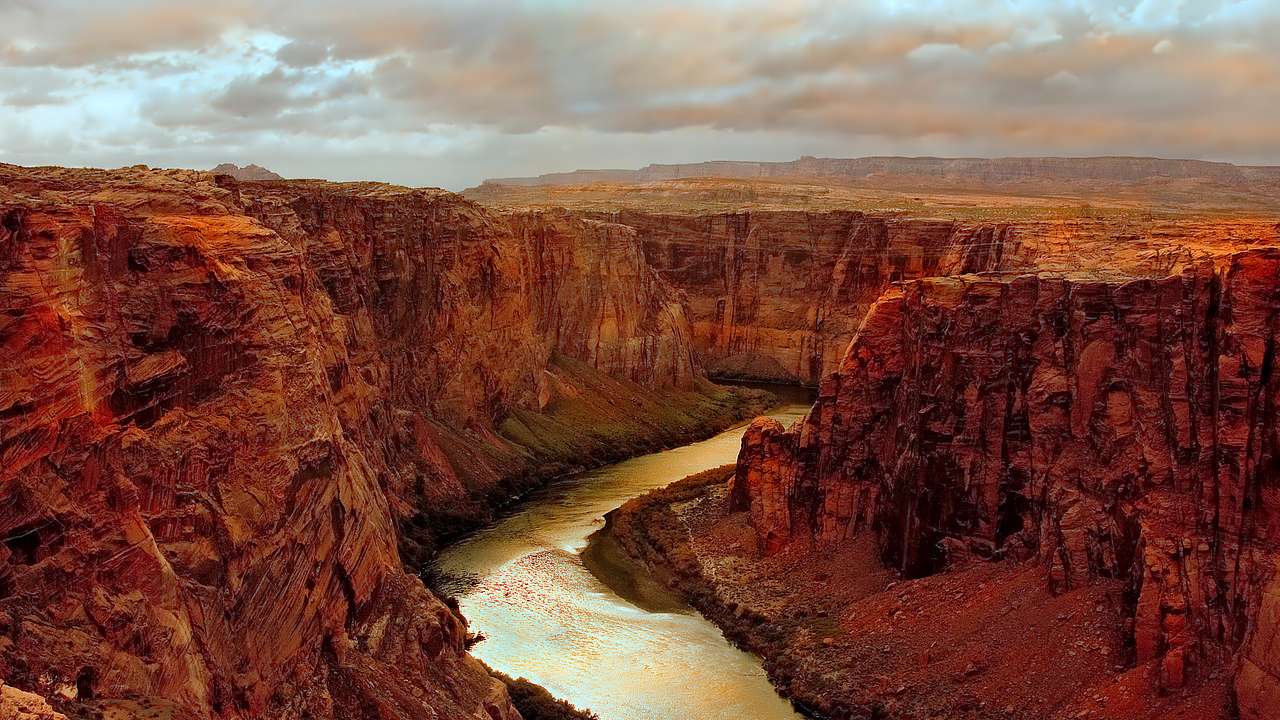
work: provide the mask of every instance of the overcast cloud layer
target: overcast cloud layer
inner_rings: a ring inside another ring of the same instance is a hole
[[[289,176],[384,180],[459,189],[491,176],[714,159],[786,160],[805,154],[843,157],[870,154],[1004,155],[1146,154],[1280,165],[1280,4],[1271,0],[1032,0],[685,2],[393,2],[389,0],[207,0],[195,1],[0,0],[0,160],[12,163],[115,166],[135,163],[206,168],[220,162],[256,162]]]

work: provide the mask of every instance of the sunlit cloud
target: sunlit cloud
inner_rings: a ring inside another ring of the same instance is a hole
[[[863,154],[1016,155],[1147,154],[1264,163],[1280,162],[1280,126],[1271,120],[1280,109],[1280,7],[1254,0],[1005,1],[789,2],[493,2],[172,1],[0,0],[0,151],[7,162],[110,165],[135,163],[204,167],[224,161],[257,162],[287,175],[377,179],[460,188],[488,176],[705,159],[789,159],[800,153],[837,156]]]

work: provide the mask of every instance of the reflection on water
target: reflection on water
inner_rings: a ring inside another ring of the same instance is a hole
[[[734,461],[745,424],[705,441],[641,457],[561,480],[531,497],[516,514],[444,551],[436,569],[448,579],[445,589],[457,596],[473,630],[488,637],[473,649],[474,654],[498,670],[535,681],[578,706],[593,709],[604,720],[771,719],[799,717],[769,684],[757,658],[734,648],[713,625],[688,608],[672,612],[647,612],[616,595],[585,568],[579,556],[589,535],[603,525],[603,515],[630,498],[703,470]],[[770,413],[786,424],[803,415],[808,406],[790,403]]]

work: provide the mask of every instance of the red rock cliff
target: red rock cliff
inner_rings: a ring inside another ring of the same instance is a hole
[[[529,284],[537,297],[537,330],[541,336],[553,339],[555,351],[583,359],[611,375],[640,383],[690,387],[696,374],[691,351],[689,324],[685,314],[683,295],[675,292],[648,264],[633,229],[622,225],[577,219],[564,210],[512,213],[505,216],[529,263]]]
[[[687,386],[696,380],[678,296],[644,265],[631,230],[556,215],[496,217],[451,194],[366,184],[289,183],[245,184],[193,172],[29,170],[0,165],[0,621],[0,679],[51,698],[157,704],[187,716],[516,718],[503,689],[464,651],[465,622],[401,569],[396,524],[415,511],[476,502],[520,466],[494,424],[516,409],[538,409],[553,378],[556,351],[650,387]],[[441,448],[445,438],[472,447],[471,466]]]
[[[1277,443],[1275,357],[1280,301],[1280,250],[1264,249],[1239,253],[1162,279],[1116,280],[1044,275],[938,278],[906,283],[877,300],[809,415],[789,430],[768,419],[757,420],[746,433],[730,502],[747,510],[767,553],[795,543],[831,543],[866,531],[875,534],[886,562],[912,575],[933,572],[955,555],[1014,558],[1042,563],[1050,586],[1062,590],[1098,577],[1129,578],[1134,589],[1134,640],[1139,663],[1152,663],[1157,681],[1167,688],[1222,664],[1237,668],[1237,699],[1243,718],[1261,718],[1280,699],[1276,562],[1280,541],[1280,484],[1276,480]]]
[[[1010,226],[878,217],[856,212],[765,211],[686,216],[625,211],[596,215],[637,229],[648,262],[670,283],[687,294],[694,342],[709,372],[716,375],[814,384],[835,366],[868,307],[891,282],[942,274],[999,269],[1004,252],[1014,250],[1018,242]]]
[[[661,214],[626,210],[592,215],[635,228],[648,261],[662,277],[686,294],[694,345],[712,375],[817,384],[824,375],[835,370],[868,308],[892,283],[928,277],[990,271],[1099,269],[1105,275],[1164,276],[1219,253],[1224,242],[1241,246],[1249,241],[1276,242],[1275,223],[1221,219],[1027,218],[997,222],[931,220],[843,211],[814,212],[779,210],[693,215]]]

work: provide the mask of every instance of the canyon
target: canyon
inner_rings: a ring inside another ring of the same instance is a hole
[[[108,171],[0,166],[0,460],[0,677],[72,713],[217,717],[518,717],[502,686],[466,653],[466,622],[410,574],[447,533],[474,526],[504,502],[555,474],[706,434],[750,411],[751,394],[727,392],[706,382],[695,365],[679,295],[646,266],[632,230],[556,213],[492,214],[450,193],[379,185],[306,182],[245,184],[207,173],[136,168]]]
[[[843,353],[869,308],[893,283],[970,273],[1073,269],[1085,266],[1107,274],[1150,276],[1171,273],[1212,256],[1222,236],[1242,245],[1276,239],[1275,223],[1240,219],[1231,220],[1023,219],[929,219],[838,210],[821,211],[771,210],[700,214],[658,214],[620,208],[612,212],[596,211],[589,216],[634,228],[648,263],[673,286],[686,294],[693,344],[709,373],[717,377],[816,385],[841,364]]]
[[[186,170],[0,167],[0,677],[3,703],[22,692],[68,716],[519,718],[508,691],[467,650],[475,639],[457,605],[414,577],[439,549],[553,477],[689,442],[765,411],[765,393],[716,385],[711,379],[783,381],[817,387],[817,403],[790,429],[765,418],[747,426],[736,466],[710,471],[631,503],[609,516],[609,536],[641,569],[671,584],[736,641],[762,655],[775,685],[812,714],[829,717],[1264,717],[1280,703],[1280,584],[1272,365],[1280,287],[1280,224],[1264,193],[1270,169],[1109,159],[1102,163],[880,164],[881,170],[739,169],[728,178],[610,175],[601,182],[491,182],[466,193],[314,180],[250,180]],[[1221,207],[1179,201],[1220,186]]]
[[[685,180],[659,180],[646,171],[612,181],[581,184],[595,174],[491,180],[463,194],[505,212],[568,208],[578,215],[634,228],[649,265],[686,296],[694,348],[712,377],[817,384],[835,368],[871,304],[893,283],[931,277],[984,272],[1087,271],[1109,278],[1165,276],[1218,256],[1223,248],[1273,244],[1277,238],[1275,199],[1220,193],[1211,196],[1219,207],[1211,212],[1201,209],[1201,184],[1231,181],[1236,188],[1271,173],[1269,169],[1142,159],[1034,159],[927,163],[927,159],[891,158],[867,166],[892,169],[890,178],[864,173],[866,184],[851,185],[846,176],[832,180],[832,171],[813,177],[784,164],[776,171],[729,173],[727,178],[707,177],[704,166],[680,167]],[[905,169],[937,166],[937,175],[901,175],[907,191],[892,181]],[[838,168],[862,162],[835,160],[814,166]],[[1036,185],[1009,187],[1009,181],[1034,177]],[[956,188],[952,181],[964,177],[978,188]],[[1165,185],[1176,180],[1191,183],[1172,192]],[[1114,183],[1122,183],[1127,192],[1109,192]],[[975,163],[982,172],[964,173]]]
[[[1049,592],[1062,595],[1097,580],[1124,582],[1134,659],[1161,689],[1183,688],[1191,678],[1234,668],[1241,717],[1264,718],[1277,699],[1274,610],[1278,532],[1273,457],[1276,438],[1272,368],[1280,252],[1270,248],[1230,254],[1220,268],[1204,267],[1161,279],[1106,283],[1089,278],[1024,275],[1009,279],[947,278],[908,283],[880,299],[807,418],[789,430],[761,421],[749,429],[728,494],[728,511],[746,511],[766,556],[791,544],[832,545],[871,533],[883,562],[908,579],[978,559],[1021,561],[1036,566]]]
[[[1134,236],[1120,235],[1114,223],[1016,223],[965,233],[989,242],[936,242],[937,266],[871,290],[870,307],[843,302],[856,329],[835,367],[823,371],[818,400],[805,418],[788,428],[764,418],[749,427],[736,466],[627,505],[611,519],[613,540],[650,571],[664,577],[743,645],[762,653],[779,687],[822,716],[1070,717],[1269,717],[1280,701],[1275,612],[1280,535],[1276,508],[1273,356],[1280,262],[1272,223],[1201,222],[1189,216]],[[1089,620],[1083,627],[1031,630],[1053,618]],[[968,260],[979,247],[989,248],[978,263]],[[1095,652],[1093,667],[1076,649]]]

